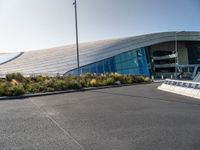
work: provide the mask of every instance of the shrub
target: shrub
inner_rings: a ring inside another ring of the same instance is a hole
[[[86,73],[82,75],[81,76],[81,77],[87,79],[88,78],[92,78],[94,76],[90,73]]]
[[[2,86],[0,86],[0,96],[4,96],[4,92],[5,94],[4,90]]]
[[[79,89],[80,87],[80,86],[77,81],[78,80],[69,80],[71,81],[66,81],[66,85],[68,89]]]
[[[14,85],[13,88],[12,95],[15,96],[21,95],[25,94],[25,92],[24,88],[22,84],[16,84],[18,85]]]
[[[25,93],[33,93],[50,92],[69,89],[78,89],[82,87],[92,87],[108,85],[114,85],[138,83],[146,82],[150,82],[149,78],[142,75],[122,75],[117,73],[113,73],[109,74],[107,73],[99,75],[88,73],[81,75],[80,80],[80,84],[78,84],[76,76],[59,77],[37,76],[32,76],[25,78],[19,73],[11,73],[13,74],[8,74],[6,75],[6,79],[0,79],[0,96],[8,96],[21,95]]]
[[[0,96],[5,96],[5,87],[7,83],[1,83],[0,86]]]
[[[13,75],[11,74],[6,74],[6,79],[7,81],[11,81],[13,79]]]
[[[64,80],[58,79],[56,80],[54,80],[52,88],[53,88],[58,91],[61,90],[66,90],[67,89],[67,85],[65,84]]]
[[[92,79],[90,82],[90,86],[94,87],[97,86],[97,80],[96,79]]]
[[[110,75],[114,78],[116,82],[120,82],[122,84],[126,84],[127,82],[125,76],[118,73],[113,73]]]
[[[6,82],[2,84],[1,87],[2,96],[12,96],[12,90],[11,86],[12,88],[12,84],[8,82]]]
[[[80,81],[81,87],[88,87],[88,82],[83,78],[81,78]]]
[[[68,76],[62,79],[67,80],[77,80],[77,77],[75,76],[70,76],[72,75]]]
[[[151,81],[149,77],[145,77],[144,82],[149,82],[150,84]]]
[[[134,76],[128,75],[124,78],[126,79],[124,80],[126,84],[130,84],[134,83]]]
[[[24,78],[22,74],[18,73],[10,73],[12,74],[7,74],[6,77],[7,82],[8,81],[12,81],[12,79],[14,79],[20,82],[24,81]]]
[[[16,85],[14,85],[8,82],[3,83],[5,84],[1,84],[0,89],[0,95],[3,96],[14,96],[23,95],[25,92],[23,85],[23,84],[20,83]]]
[[[103,85],[103,81],[108,78],[104,75],[102,74],[100,75],[95,77],[97,84],[98,85]]]
[[[55,89],[51,87],[47,87],[47,90],[45,91],[50,92],[54,92],[55,90]]]
[[[45,77],[41,75],[37,76],[35,78],[33,77],[36,82],[42,82],[46,80],[46,77]]]
[[[33,84],[28,84],[27,89],[26,89],[28,93],[35,93],[46,92],[47,90],[47,86],[45,84],[39,83],[31,83]]]
[[[145,77],[142,75],[139,75],[135,76],[135,81],[136,83],[140,83],[145,81]]]
[[[103,81],[103,84],[106,85],[111,85],[115,84],[115,82],[114,78],[110,77],[107,78],[107,79]]]
[[[13,79],[11,81],[12,86],[13,85],[18,85],[19,84],[17,80]]]

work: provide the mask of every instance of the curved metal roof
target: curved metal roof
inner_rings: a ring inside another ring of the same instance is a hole
[[[40,50],[25,52],[19,57],[11,61],[4,64],[0,65],[0,72],[6,73],[11,72],[21,72],[25,74],[30,73],[58,73],[62,74],[68,71],[73,69],[77,67],[76,60],[76,49],[75,45],[69,45],[67,46],[59,47],[42,50]],[[82,66],[102,60],[130,50],[148,46],[156,44],[170,41],[174,41],[175,39],[176,32],[163,32],[161,33],[156,33],[138,36],[124,38],[105,40],[98,41],[94,42],[82,43],[80,45],[80,66]],[[182,41],[200,41],[200,32],[178,32],[177,35],[177,40]]]

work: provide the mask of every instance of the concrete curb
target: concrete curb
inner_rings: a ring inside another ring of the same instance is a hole
[[[163,91],[172,93],[180,95],[194,98],[199,99],[200,99],[200,90],[198,89],[193,88],[189,87],[178,86],[176,85],[163,83],[158,87],[157,88],[158,90],[162,90]],[[180,83],[185,81],[179,81]],[[194,84],[198,84],[194,82],[193,83]],[[186,84],[188,81],[186,82],[185,80]],[[191,84],[192,84],[192,82],[190,82]]]
[[[19,96],[8,96],[0,97],[0,101],[5,100],[11,100],[22,99],[20,100],[25,99],[31,97],[37,97],[44,96],[55,95],[67,93],[81,92],[88,91],[97,90],[99,89],[114,88],[128,86],[138,85],[145,84],[152,84],[150,83],[140,83],[136,84],[129,84],[117,85],[105,86],[93,87],[78,89],[74,89],[62,91],[58,91],[52,92],[41,93],[27,94]],[[154,83],[153,81],[152,83]]]

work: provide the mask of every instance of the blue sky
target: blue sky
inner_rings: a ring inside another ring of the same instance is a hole
[[[80,42],[93,41],[97,40],[121,37],[132,36],[156,32],[171,31],[200,31],[200,0],[77,0],[78,6],[78,16],[79,34]],[[0,52],[4,52],[23,51],[54,47],[70,44],[75,42],[74,13],[73,0],[0,0]]]

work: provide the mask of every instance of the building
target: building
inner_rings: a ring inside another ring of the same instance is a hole
[[[100,74],[105,73],[117,72],[121,74],[142,74],[148,76],[152,76],[160,78],[163,77],[179,77],[194,78],[194,77],[200,69],[200,32],[168,32],[156,33],[132,37],[97,41],[96,42],[80,43],[80,71],[82,74],[88,72]],[[70,75],[68,74],[77,75],[76,47],[75,44],[66,46],[48,49],[17,53],[7,56],[9,54],[0,54],[0,72],[3,74],[14,72],[20,72],[24,74],[50,74]]]

